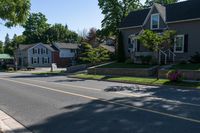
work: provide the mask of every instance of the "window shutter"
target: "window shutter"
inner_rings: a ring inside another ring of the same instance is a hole
[[[174,52],[175,42],[175,37],[171,40],[172,42],[170,49],[173,53]]]
[[[140,44],[141,44],[140,40],[137,40],[137,52],[141,51],[140,50]]]
[[[39,56],[37,61],[38,63],[39,65]]]
[[[188,34],[185,34],[184,39],[184,52],[188,52]]]
[[[48,64],[49,62],[49,56],[48,58]]]
[[[32,51],[34,55],[34,47],[32,50]]]
[[[42,57],[42,64],[44,64],[44,57]]]
[[[33,63],[33,56],[31,59],[32,65]]]
[[[131,40],[132,39],[128,38],[128,44],[131,44]]]
[[[48,49],[46,47],[46,54],[48,54]]]

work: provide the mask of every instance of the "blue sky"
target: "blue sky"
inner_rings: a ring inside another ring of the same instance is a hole
[[[98,6],[98,0],[31,0],[31,12],[41,12],[46,15],[47,19],[48,19],[48,23],[52,24],[57,23],[67,24],[69,28],[69,29],[73,30],[77,32],[78,30],[81,31],[85,28],[87,29],[93,27],[100,28],[101,26],[101,21],[103,18],[103,14],[102,16],[101,11]],[[14,27],[10,29],[9,29],[2,25],[0,25],[0,40],[4,40],[6,33],[9,33],[11,39],[15,33],[19,35],[23,32],[23,28],[18,27]]]
[[[45,15],[48,20],[48,23],[52,24],[57,23],[67,24],[69,28],[70,29],[76,31],[76,32],[81,31],[84,29],[88,29],[92,27],[101,28],[101,21],[103,18],[103,14],[102,16],[101,11],[98,6],[98,0],[31,0],[31,12],[41,12]],[[4,39],[7,32],[10,36],[10,38],[12,38],[14,34],[20,35],[23,31],[23,28],[19,27],[14,27],[10,29],[9,29],[4,26],[0,24],[0,40],[4,41]],[[141,0],[142,2],[145,0]]]

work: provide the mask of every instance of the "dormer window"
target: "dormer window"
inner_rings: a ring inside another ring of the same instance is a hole
[[[151,28],[152,30],[157,29],[159,29],[159,14],[152,14],[151,17]]]

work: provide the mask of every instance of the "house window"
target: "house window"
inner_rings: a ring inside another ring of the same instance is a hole
[[[48,62],[48,57],[44,57],[44,63],[47,64]]]
[[[176,53],[183,53],[184,51],[184,35],[177,35],[175,38],[174,51]]]
[[[75,53],[75,50],[74,49],[70,49],[71,54],[72,53]]]
[[[38,62],[38,58],[37,57],[33,57],[33,64],[37,64]]]
[[[159,14],[152,14],[151,17],[151,29],[159,29]]]
[[[33,50],[33,54],[37,53],[37,49],[33,49],[35,48],[31,49]]]
[[[131,35],[128,39],[129,50],[136,51],[137,47],[137,39],[135,35]]]

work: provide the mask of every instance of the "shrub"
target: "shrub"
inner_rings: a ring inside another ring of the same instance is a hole
[[[181,64],[186,64],[189,63],[185,60],[182,60],[178,63]]]
[[[152,56],[148,55],[149,56],[140,56],[140,57],[142,64],[150,64],[150,63],[152,60]]]
[[[128,59],[124,62],[127,64],[133,64],[133,60],[132,59]]]
[[[183,80],[182,79],[182,74],[176,70],[171,70],[167,73],[167,77],[170,81],[175,82]]]
[[[193,63],[200,63],[200,53],[198,52],[196,52],[195,55],[191,56],[190,62]]]

